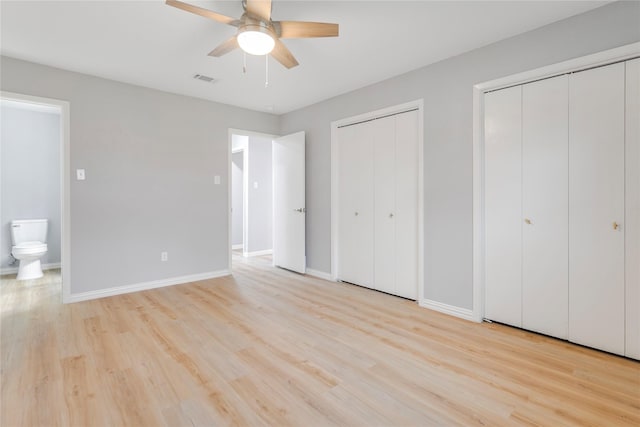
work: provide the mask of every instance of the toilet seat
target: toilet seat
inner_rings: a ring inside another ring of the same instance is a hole
[[[31,241],[27,242],[24,242],[12,247],[12,253],[14,257],[18,258],[19,256],[39,254],[47,251],[47,244],[37,241]]]

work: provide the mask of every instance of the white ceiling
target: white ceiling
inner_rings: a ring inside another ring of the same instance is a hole
[[[261,111],[285,113],[541,26],[602,6],[608,1],[304,1],[273,0],[273,20],[302,20],[340,23],[339,38],[284,40],[301,64],[288,71],[273,59],[269,59],[269,86],[265,88],[265,57],[247,56],[248,74],[242,75],[242,53],[237,50],[219,59],[206,56],[214,47],[234,34],[235,28],[165,5],[162,1],[11,1],[1,0],[1,54],[8,56],[170,92],[192,96]],[[242,14],[241,0],[229,1],[195,1],[191,3],[231,16],[238,17]],[[214,85],[191,78],[198,73],[219,79]]]

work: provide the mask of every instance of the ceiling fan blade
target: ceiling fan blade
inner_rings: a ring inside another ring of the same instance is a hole
[[[268,22],[271,17],[271,10],[272,6],[271,4],[271,0],[246,0],[246,12],[249,14],[262,19]]]
[[[240,24],[239,20],[202,8],[192,5],[176,0],[166,0],[166,4],[201,16],[226,24],[231,25],[236,27]]]
[[[289,50],[280,40],[276,38],[275,41],[275,46],[271,53],[272,57],[275,59],[288,69],[295,67],[299,64],[293,55]]]
[[[273,24],[277,34],[282,38],[302,38],[325,37],[335,37],[339,35],[339,25],[330,23],[309,22],[295,21],[275,21]]]
[[[237,36],[234,36],[219,45],[212,51],[208,54],[209,56],[218,57],[222,56],[226,54],[239,47],[237,40]]]

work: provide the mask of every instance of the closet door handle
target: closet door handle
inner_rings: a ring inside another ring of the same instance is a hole
[[[529,218],[525,218],[524,221],[526,224],[531,225],[532,223],[532,222]]]
[[[357,211],[353,214],[356,216],[360,215],[359,214]]]
[[[618,224],[618,223],[614,221],[613,224],[613,230],[618,230],[620,228],[620,224]]]
[[[393,218],[394,216],[393,212],[392,214],[391,212],[389,215],[389,218]]]

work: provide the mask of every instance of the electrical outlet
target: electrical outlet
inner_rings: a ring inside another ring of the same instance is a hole
[[[161,261],[164,262],[168,261],[168,252],[161,252]]]

